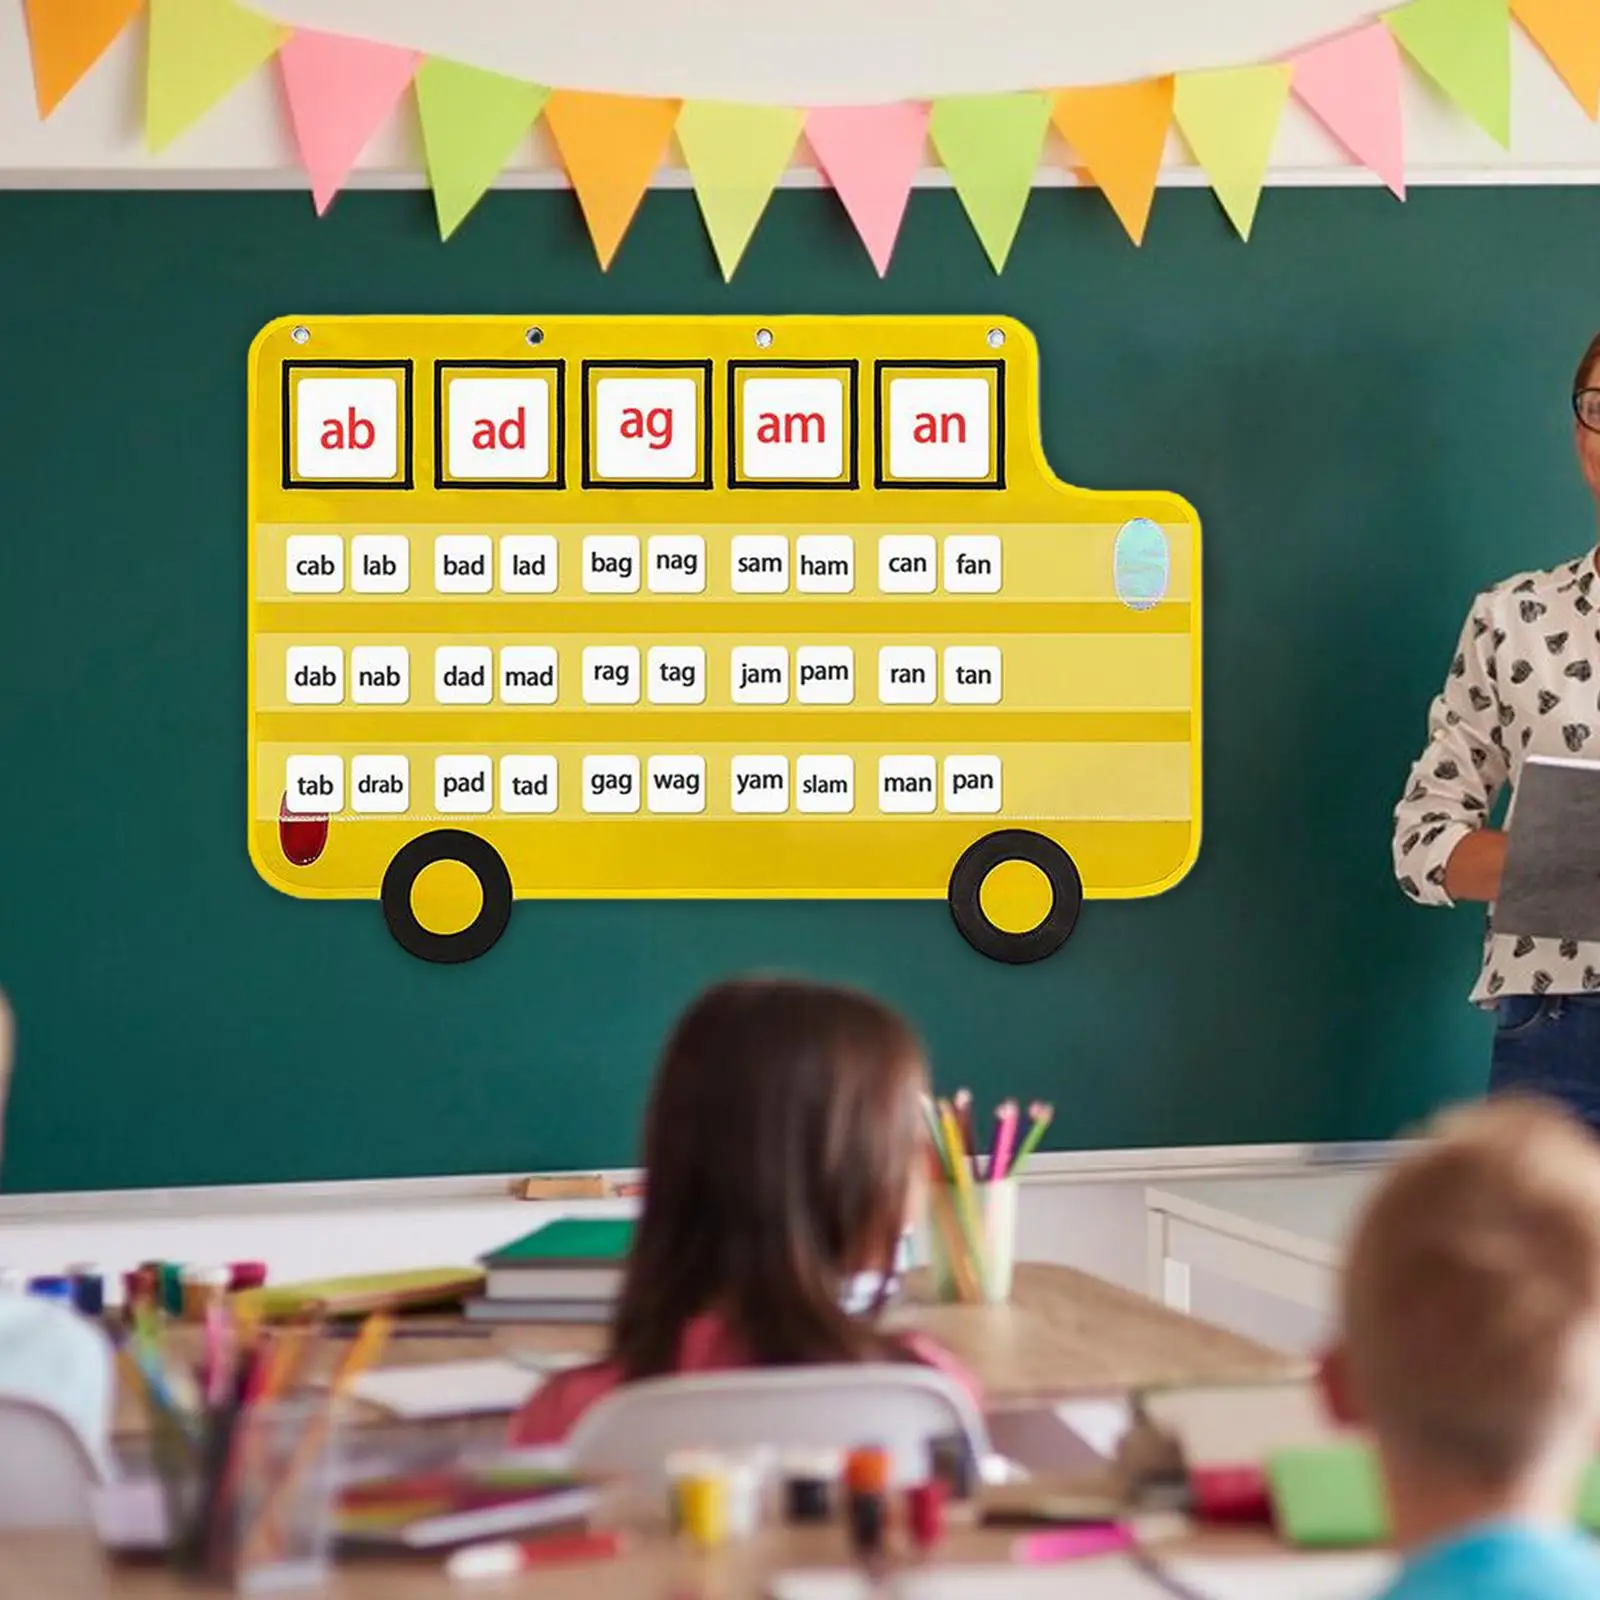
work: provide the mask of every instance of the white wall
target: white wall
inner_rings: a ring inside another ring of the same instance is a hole
[[[382,38],[569,87],[808,104],[1124,80],[1158,71],[1259,61],[1363,20],[1370,9],[1353,0],[1117,0],[814,0],[800,7],[759,0],[455,0],[254,0],[284,20]],[[46,126],[35,116],[21,4],[0,5],[0,184],[299,185],[274,71],[262,71],[158,160],[140,142],[144,24],[132,27]],[[1521,33],[1514,40],[1514,148],[1507,154],[1409,72],[1405,107],[1412,182],[1503,181],[1600,182],[1600,135]],[[1279,135],[1271,182],[1372,183],[1293,102]],[[410,101],[370,147],[358,183],[416,183],[421,161]],[[537,185],[560,181],[537,135],[515,157],[505,182]],[[1168,154],[1170,183],[1203,182],[1174,136]],[[1065,148],[1052,143],[1041,182],[1070,182]],[[815,172],[799,170],[792,181],[815,182]]]
[[[43,1275],[91,1261],[116,1276],[150,1258],[205,1264],[257,1258],[267,1262],[274,1282],[302,1281],[336,1275],[463,1264],[557,1212],[618,1215],[635,1209],[631,1201],[531,1205],[505,1198],[505,1185],[493,1179],[445,1179],[91,1195],[0,1197],[0,1265]],[[1146,1292],[1145,1185],[1180,1173],[1171,1161],[1137,1174],[1095,1177],[1075,1169],[1072,1157],[1039,1157],[1039,1176],[1024,1182],[1019,1210],[1018,1258],[1073,1266],[1141,1294]],[[1193,1314],[1285,1350],[1308,1352],[1322,1333],[1321,1318],[1299,1307],[1195,1271],[1191,1283]],[[1251,1158],[1246,1169],[1291,1174],[1308,1170],[1303,1164],[1271,1166]]]

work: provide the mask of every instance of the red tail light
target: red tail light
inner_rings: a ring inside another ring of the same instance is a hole
[[[301,867],[309,866],[319,858],[326,845],[329,827],[328,816],[294,813],[289,810],[285,793],[280,809],[280,843],[284,855],[290,864]]]

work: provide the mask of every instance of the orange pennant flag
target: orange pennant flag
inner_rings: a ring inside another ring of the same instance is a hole
[[[1600,118],[1600,0],[1511,0],[1511,12],[1548,60],[1591,119]]]
[[[1083,169],[1105,195],[1134,244],[1142,244],[1172,115],[1174,79],[1166,76],[1126,84],[1059,91],[1053,98],[1052,119],[1056,128],[1072,146]]]
[[[26,15],[37,104],[40,117],[48,117],[142,9],[145,0],[26,0]]]
[[[608,268],[665,153],[680,109],[678,100],[557,90],[545,105],[545,120],[582,208],[602,270]]]

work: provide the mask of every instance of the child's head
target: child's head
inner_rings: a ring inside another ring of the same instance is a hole
[[[615,1323],[614,1352],[630,1377],[671,1370],[684,1324],[701,1311],[716,1310],[758,1363],[778,1364],[866,1358],[884,1353],[882,1338],[839,1308],[840,1284],[854,1272],[890,1269],[922,1171],[925,1149],[920,1098],[927,1084],[923,1053],[910,1028],[886,1006],[854,991],[793,981],[754,979],[719,985],[702,996],[679,1022],[666,1047],[650,1100],[645,1129],[646,1199]]]
[[[1387,1176],[1366,1209],[1350,1243],[1344,1283],[1342,1344],[1324,1370],[1329,1399],[1337,1416],[1372,1427],[1391,1474],[1489,1495],[1504,1494],[1577,1468],[1593,1448],[1600,1415],[1600,1147],[1586,1130],[1555,1109],[1532,1101],[1505,1100],[1447,1115],[1434,1124],[1429,1142]]]

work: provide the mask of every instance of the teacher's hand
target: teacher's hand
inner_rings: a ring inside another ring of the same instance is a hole
[[[1455,901],[1493,901],[1498,898],[1506,853],[1507,835],[1501,830],[1481,829],[1464,837],[1453,850],[1446,865],[1444,885],[1447,894]]]

